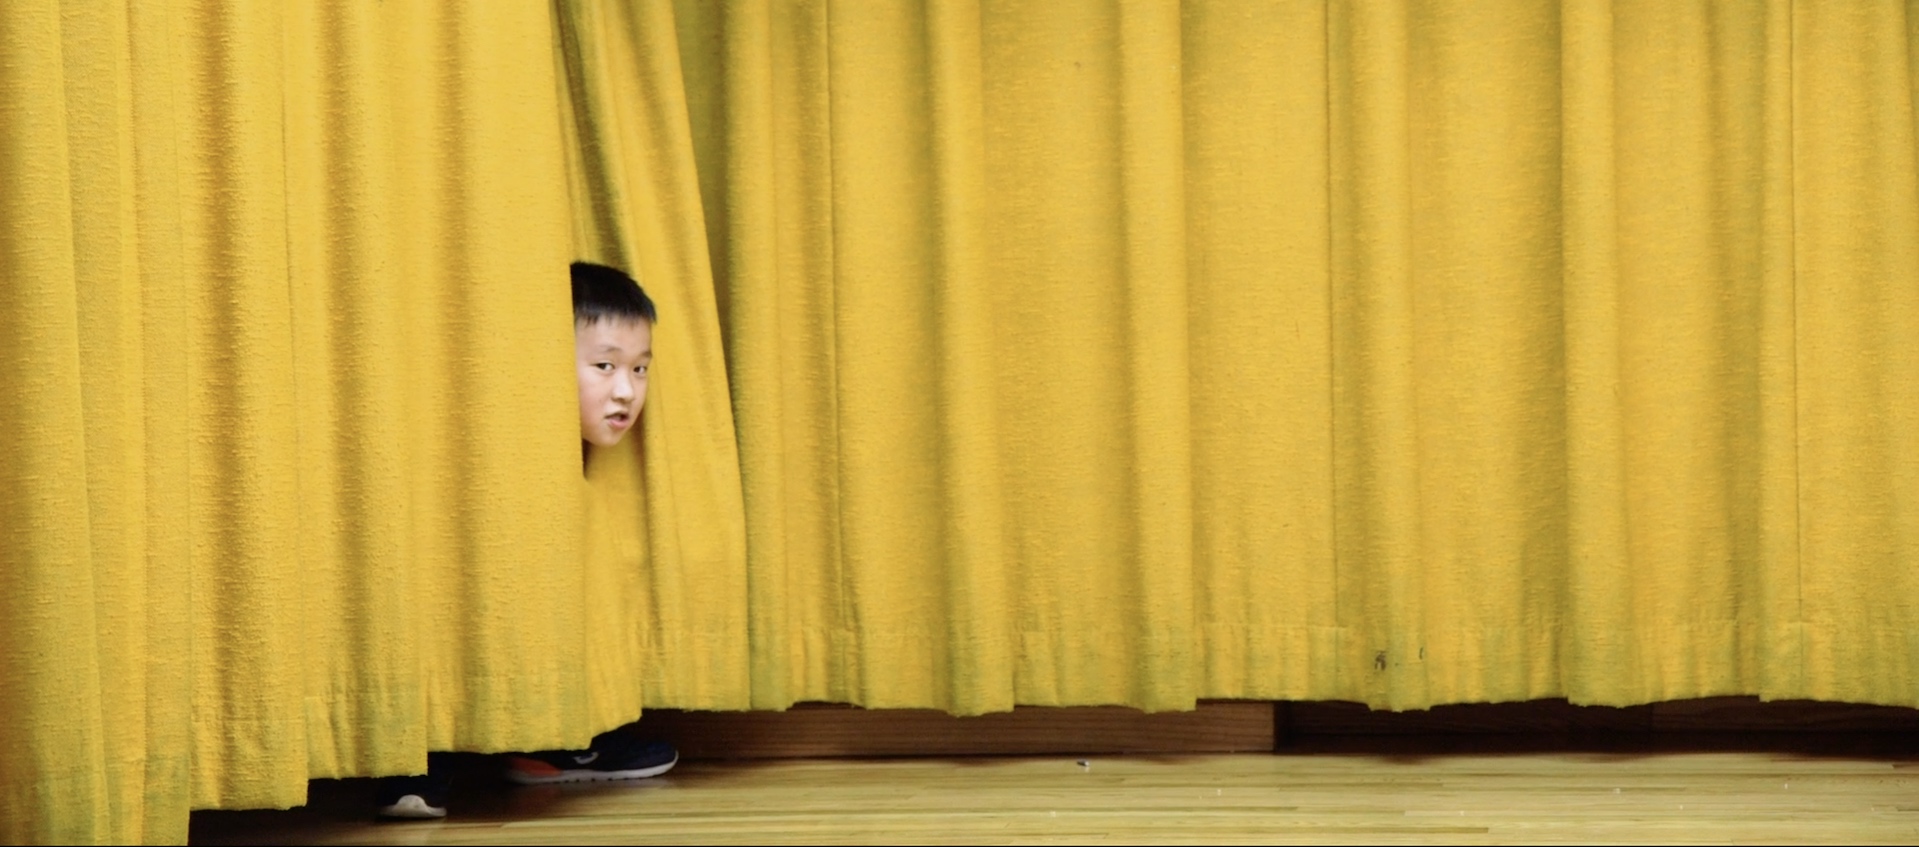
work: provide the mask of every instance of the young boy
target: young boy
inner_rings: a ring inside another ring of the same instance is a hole
[[[651,335],[657,317],[654,304],[633,279],[619,269],[576,261],[571,268],[582,456],[593,446],[610,447],[618,444],[638,422],[645,401],[652,354]],[[509,756],[506,778],[522,785],[645,778],[663,774],[677,763],[677,752],[667,743],[641,741],[628,726],[597,735],[586,750],[547,751]],[[379,817],[393,819],[434,819],[444,817],[450,778],[430,761],[428,775],[382,779],[378,796]]]

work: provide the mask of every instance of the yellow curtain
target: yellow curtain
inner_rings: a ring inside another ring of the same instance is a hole
[[[564,267],[574,255],[551,10],[544,2],[488,5],[296,2],[27,0],[0,4],[0,814],[0,842],[183,842],[189,807],[257,807],[302,804],[308,777],[419,771],[430,749],[504,750],[573,745],[640,712],[632,675],[594,672],[639,663],[591,599],[607,568],[582,567],[590,490],[579,475]]]
[[[26,0],[0,5],[0,840],[181,841],[188,807],[298,804],[306,777],[416,771],[426,749],[500,750],[574,744],[651,706],[775,708],[815,699],[979,713],[1026,703],[1186,708],[1198,697],[1349,699],[1392,708],[1554,696],[1613,705],[1729,692],[1919,706],[1919,174],[1917,16],[1901,2],[1094,2],[401,4]],[[629,266],[662,304],[658,367],[642,439],[576,470],[562,265],[576,255]]]
[[[647,705],[712,709],[749,708],[747,579],[740,476],[726,371],[672,12],[668,4],[561,0],[555,4],[577,256],[629,270],[655,301],[661,317],[653,336],[655,359],[640,437],[593,456],[590,470],[593,549],[586,558],[592,595],[606,616],[603,628],[630,640],[620,655],[634,658],[593,663],[604,679],[595,690],[644,690]]]
[[[1187,707],[1198,697],[1345,698],[1393,708],[1558,696],[1608,705],[1728,693],[1919,705],[1919,188],[1915,175],[1915,17],[1904,3],[1422,2],[687,3],[675,5],[680,69],[685,89],[718,290],[745,492],[753,704],[819,699],[980,712],[1022,703]]]

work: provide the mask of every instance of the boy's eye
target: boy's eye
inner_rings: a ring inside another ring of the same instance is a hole
[[[648,365],[640,365],[635,368],[635,373],[641,375],[647,374],[650,366]]]
[[[595,368],[601,371],[605,372],[613,370],[614,368],[613,364],[609,362],[599,362],[594,365]]]

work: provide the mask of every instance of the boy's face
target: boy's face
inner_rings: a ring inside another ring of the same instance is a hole
[[[581,438],[595,446],[610,447],[618,444],[637,421],[646,398],[647,376],[652,356],[650,322],[643,320],[602,319],[589,324],[576,323],[576,359],[578,374]]]

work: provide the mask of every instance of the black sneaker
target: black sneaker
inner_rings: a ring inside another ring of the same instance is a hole
[[[446,806],[452,780],[446,776],[429,774],[417,776],[389,777],[380,779],[376,793],[377,817],[384,820],[432,820],[446,817]]]
[[[664,774],[678,762],[677,750],[666,742],[640,740],[626,733],[616,730],[598,735],[587,750],[567,751],[548,751],[510,756],[506,779],[522,785],[537,785],[574,782],[619,780],[647,778]]]

